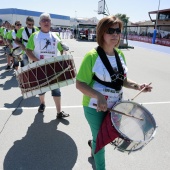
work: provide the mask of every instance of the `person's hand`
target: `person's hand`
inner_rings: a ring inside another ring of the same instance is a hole
[[[142,91],[145,92],[151,92],[151,91],[153,87],[151,86],[149,85],[151,84],[145,84],[147,83],[139,85],[139,90],[143,90],[141,89],[146,88]]]
[[[105,111],[103,112],[107,111],[107,103],[105,97],[101,94],[100,93],[97,97],[97,112],[100,111]]]

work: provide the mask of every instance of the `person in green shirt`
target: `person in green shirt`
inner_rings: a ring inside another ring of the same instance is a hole
[[[14,49],[18,47],[18,46],[15,42],[17,32],[21,27],[22,26],[20,22],[21,21],[15,21],[14,29],[10,31],[7,37],[8,44],[11,50],[12,53]],[[20,66],[23,67],[24,65],[24,63],[22,59],[22,55],[18,56],[13,56],[13,62],[14,60],[13,64],[13,68],[16,70],[18,70],[19,62],[20,64]]]
[[[107,16],[100,20],[97,26],[97,42],[99,46],[95,49],[93,49],[87,53],[83,59],[81,66],[76,77],[76,88],[83,93],[83,105],[84,113],[90,127],[92,135],[92,140],[88,140],[88,145],[91,147],[96,167],[96,170],[105,170],[105,151],[104,147],[99,151],[95,154],[97,136],[103,121],[107,113],[107,108],[112,109],[114,105],[122,100],[123,90],[122,88],[124,87],[136,90],[141,90],[144,86],[146,91],[151,91],[152,87],[148,85],[144,84],[139,84],[127,78],[127,71],[128,71],[125,59],[123,54],[118,48],[120,40],[120,35],[123,25],[121,21],[117,18],[113,16]],[[108,65],[110,65],[111,71],[109,71]]]
[[[9,34],[12,29],[12,25],[7,21],[5,21],[5,28],[3,34],[3,41],[5,45],[4,49],[6,57],[7,57],[7,67],[5,69],[6,71],[10,71],[11,70],[11,66],[13,62],[13,59],[11,55],[11,50],[8,44],[7,38]]]
[[[26,65],[30,62],[28,60],[28,56],[26,54],[26,46],[28,42],[28,40],[32,33],[33,33],[39,30],[35,25],[34,27],[34,21],[33,17],[28,16],[26,19],[26,27],[21,27],[17,32],[16,36],[15,43],[21,47],[24,52],[23,53],[23,57],[24,65]]]
[[[30,60],[34,62],[38,61],[42,59],[50,58],[58,55],[58,51],[62,53],[63,49],[59,35],[50,31],[51,25],[51,18],[49,14],[45,13],[44,13],[40,15],[40,18],[39,23],[41,28],[40,31],[38,31],[32,34],[29,39],[26,48],[27,54]],[[57,114],[57,118],[69,117],[68,116],[70,115],[61,110],[61,93],[59,88],[51,91],[56,106]],[[40,105],[38,109],[39,112],[44,112],[45,108],[45,93],[41,94],[39,94],[40,101]]]

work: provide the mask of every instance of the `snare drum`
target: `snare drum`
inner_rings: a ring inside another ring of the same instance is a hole
[[[12,51],[12,55],[15,59],[17,61],[21,61],[22,59],[22,55],[23,51],[21,47],[17,46],[19,47],[14,48]]]
[[[114,107],[113,109],[118,111],[132,115],[139,118],[141,118],[144,120],[141,120],[116,113],[117,112],[111,112],[111,121],[114,127],[118,133],[119,133],[120,137],[118,137],[113,141],[110,143],[115,146],[115,148],[119,150],[119,151],[131,153],[132,152],[140,150],[146,145],[153,139],[156,132],[156,123],[151,113],[145,108],[141,105],[137,103],[129,101],[122,101],[124,102],[117,103]]]
[[[76,71],[76,70],[73,58],[71,55],[63,55],[61,56],[53,57],[41,60],[38,61],[27,65],[17,70],[16,75],[17,80],[22,94],[24,98],[26,98],[49,91],[65,86],[71,85],[71,84],[75,83]]]

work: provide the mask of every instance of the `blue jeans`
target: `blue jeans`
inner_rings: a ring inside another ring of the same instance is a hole
[[[51,95],[55,97],[60,97],[61,95],[60,89],[59,88],[57,89],[51,90]],[[38,95],[41,95],[39,96],[46,94],[44,93]]]

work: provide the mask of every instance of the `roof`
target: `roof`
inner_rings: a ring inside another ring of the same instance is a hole
[[[170,13],[170,8],[168,9],[161,10],[157,11],[159,10],[155,11],[151,11],[147,13],[151,14],[156,14],[157,12],[162,13]]]
[[[39,12],[26,10],[14,8],[7,8],[5,9],[0,9],[0,14],[14,14],[19,15],[34,16],[38,17],[44,12]],[[50,14],[51,18],[56,19],[70,20],[70,16],[59,15],[55,14]]]

